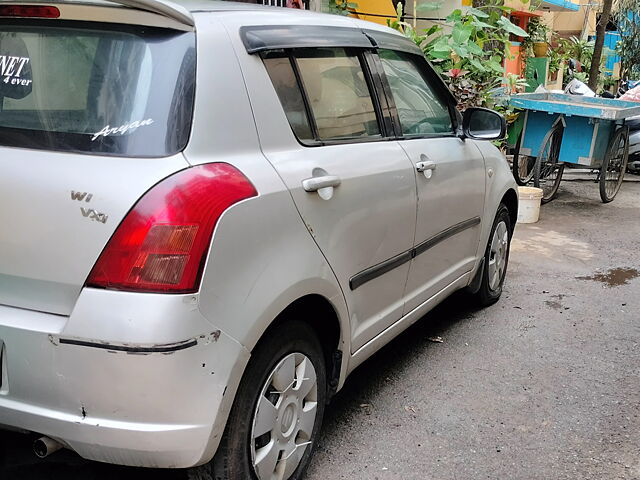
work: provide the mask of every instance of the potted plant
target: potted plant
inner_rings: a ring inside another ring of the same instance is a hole
[[[530,35],[526,42],[532,46],[532,52],[535,57],[546,57],[548,52],[548,44],[547,37],[550,30],[548,26],[542,22],[540,17],[530,17],[526,32]]]
[[[552,83],[558,81],[558,75],[563,70],[565,61],[568,55],[563,41],[556,36],[554,36],[551,41],[551,47],[548,51],[549,65],[549,79]]]

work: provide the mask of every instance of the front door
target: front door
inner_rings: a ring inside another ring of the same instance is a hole
[[[408,275],[410,252],[413,246],[415,228],[416,192],[413,168],[400,144],[388,134],[380,102],[374,93],[380,90],[367,70],[364,50],[339,48],[306,48],[264,55],[263,60],[282,104],[292,130],[297,138],[275,148],[265,148],[264,152],[288,187],[307,227],[331,266],[340,283],[350,310],[353,352],[401,318],[404,301],[403,294]]]
[[[442,84],[422,57],[390,50],[380,50],[379,56],[397,111],[396,118],[402,132],[400,143],[414,167],[418,202],[414,256],[407,284],[405,313],[410,312],[472,269],[478,254],[480,226],[484,205],[485,185],[485,165],[480,151],[472,140],[459,139],[455,133],[456,124],[451,102],[442,90]]]

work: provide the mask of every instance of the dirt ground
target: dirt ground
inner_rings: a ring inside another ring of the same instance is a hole
[[[640,479],[640,207],[640,177],[626,182],[613,204],[600,204],[597,185],[583,176],[572,176],[561,185],[559,198],[543,208],[538,224],[518,226],[513,242],[507,282],[501,302],[478,312],[458,295],[445,302],[354,372],[328,409],[318,449],[306,479],[311,480],[417,480]],[[0,433],[0,479],[60,480],[129,478],[162,480],[186,478],[184,472],[142,470],[109,466],[83,461],[70,452],[57,453],[44,461],[34,461],[26,437]]]

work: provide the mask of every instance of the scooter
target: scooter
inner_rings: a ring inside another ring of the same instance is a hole
[[[626,122],[630,129],[629,142],[629,157],[627,170],[631,173],[638,174],[640,175],[640,117],[633,117]]]
[[[629,140],[629,157],[627,169],[629,173],[640,174],[640,116],[627,119],[626,123],[630,129]],[[618,91],[618,97],[620,97],[629,90],[636,87],[640,84],[640,81],[636,80],[627,80],[622,82]]]

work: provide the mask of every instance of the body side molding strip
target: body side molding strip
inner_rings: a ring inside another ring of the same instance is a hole
[[[410,250],[382,262],[374,266],[370,267],[355,275],[350,279],[349,284],[352,291],[365,283],[378,277],[396,268],[412,259],[412,250]]]
[[[442,231],[430,238],[422,242],[411,249],[360,272],[351,277],[349,284],[352,291],[366,283],[398,267],[430,249],[445,240],[469,228],[471,228],[481,223],[481,217],[474,217],[454,225]]]
[[[452,236],[474,226],[478,225],[481,221],[480,217],[475,217],[457,224],[450,227],[437,234],[429,239],[425,240],[413,248],[415,252],[414,257],[423,253],[434,246]]]

